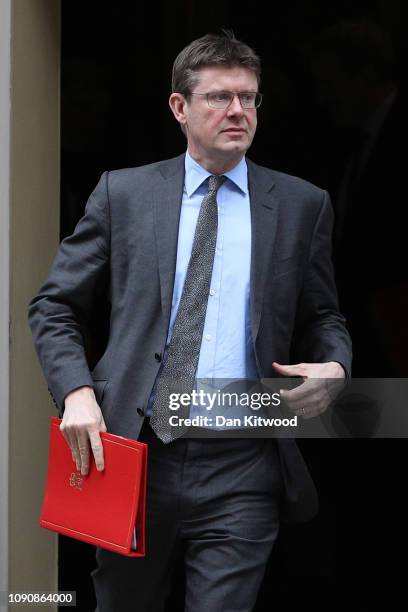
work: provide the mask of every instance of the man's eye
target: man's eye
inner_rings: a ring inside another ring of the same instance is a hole
[[[247,103],[252,103],[255,99],[255,94],[253,93],[241,93],[240,97],[242,102]]]
[[[229,101],[230,97],[230,94],[221,92],[219,92],[211,94],[211,99],[216,102],[224,102]]]

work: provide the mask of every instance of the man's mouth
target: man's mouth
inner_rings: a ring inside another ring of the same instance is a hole
[[[238,128],[231,127],[225,129],[221,131],[223,132],[235,133],[237,134],[244,133],[247,131],[243,128]]]

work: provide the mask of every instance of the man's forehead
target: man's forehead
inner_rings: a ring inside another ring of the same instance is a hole
[[[231,85],[240,84],[241,82],[246,89],[250,84],[252,88],[257,86],[257,78],[255,72],[244,66],[235,66],[211,65],[209,66],[205,66],[197,70],[197,84],[202,85],[204,84],[214,89],[227,88]]]

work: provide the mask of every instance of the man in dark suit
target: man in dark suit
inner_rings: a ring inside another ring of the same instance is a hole
[[[311,384],[307,379],[343,378],[350,370],[350,340],[338,308],[330,256],[332,213],[328,193],[304,181],[256,165],[244,157],[256,132],[260,65],[254,51],[228,33],[224,36],[208,35],[191,43],[175,59],[170,107],[187,138],[187,154],[148,166],[104,173],[89,200],[84,214],[73,234],[62,242],[48,279],[30,305],[29,317],[42,367],[63,420],[61,429],[83,474],[89,471],[90,447],[98,469],[104,468],[100,430],[148,441],[147,558],[134,560],[97,548],[98,567],[93,574],[99,611],[161,610],[168,586],[171,564],[176,554],[183,554],[186,570],[186,610],[251,610],[282,519],[307,520],[317,513],[317,493],[293,439],[181,437],[168,423],[169,393],[176,384],[192,389],[196,378],[207,379],[300,376],[306,380],[297,391],[286,393],[289,409],[307,419],[324,411],[330,400],[325,385]],[[81,323],[92,315],[95,294],[105,286],[111,305],[109,341],[102,357],[91,373],[86,359]]]

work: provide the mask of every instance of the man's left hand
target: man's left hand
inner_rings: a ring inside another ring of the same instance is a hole
[[[303,363],[291,365],[283,365],[276,362],[272,364],[275,370],[280,374],[284,376],[301,376],[304,381],[300,386],[292,390],[281,390],[280,394],[285,403],[293,413],[306,419],[314,417],[324,412],[330,404],[334,401],[343,385],[345,377],[345,372],[342,366],[337,362],[332,362],[323,363]]]

